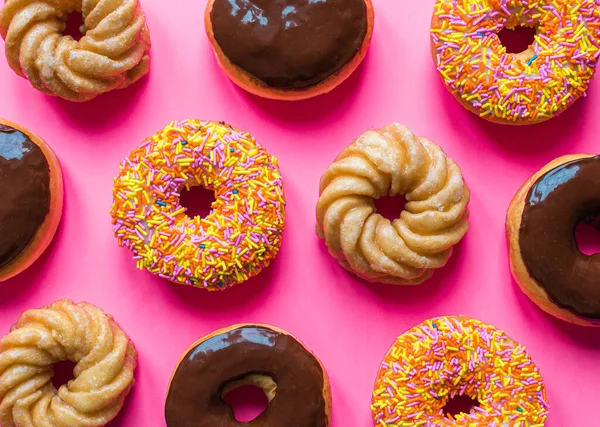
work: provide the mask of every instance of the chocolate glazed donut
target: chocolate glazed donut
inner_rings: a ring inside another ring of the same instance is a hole
[[[330,92],[351,76],[366,56],[373,34],[375,22],[375,12],[372,0],[208,0],[204,17],[206,33],[219,65],[230,79],[241,88],[255,95],[269,99],[292,101],[308,99]]]
[[[50,208],[50,178],[49,165],[43,152],[27,135],[14,128],[0,124],[0,192],[4,201],[0,204],[0,230],[2,237],[0,241],[0,269],[18,256],[31,241],[44,220]]]
[[[34,263],[50,244],[57,230],[62,215],[63,199],[63,181],[59,160],[51,148],[42,138],[20,125],[4,119],[0,119],[0,194],[2,198],[0,202],[0,282],[4,282],[22,272]]]
[[[339,70],[353,58],[360,49],[367,34],[367,8],[364,0],[286,0],[282,1],[264,0],[215,0],[211,15],[215,38],[227,57],[235,64],[269,86],[281,89],[301,89],[320,83]]]
[[[586,255],[579,250],[575,237],[576,227],[583,222],[594,223],[600,215],[600,156],[580,155],[560,158],[545,167],[522,188],[511,205],[507,220],[509,241],[511,252],[511,265],[516,280],[527,295],[543,309],[560,318],[578,324],[600,326],[600,254]]]
[[[327,374],[318,359],[294,337],[285,331],[266,325],[247,324],[234,326],[214,332],[192,345],[186,352],[172,376],[165,407],[166,422],[168,427],[238,427],[242,425],[252,427],[328,427],[330,423],[331,398]],[[269,401],[267,409],[251,422],[241,423],[235,420],[233,409],[222,399],[228,392],[241,386],[250,384],[262,388]]]

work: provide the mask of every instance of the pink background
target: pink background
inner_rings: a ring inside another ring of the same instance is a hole
[[[65,207],[62,223],[53,245],[33,267],[13,280],[0,284],[0,331],[6,332],[22,311],[65,297],[89,301],[111,312],[134,341],[139,352],[138,382],[114,426],[164,426],[163,405],[169,378],[182,352],[195,340],[217,328],[240,322],[268,322],[293,332],[321,358],[330,375],[333,389],[333,426],[372,426],[369,406],[372,386],[381,359],[397,335],[428,317],[463,313],[493,324],[527,346],[544,375],[551,407],[548,427],[597,425],[600,342],[600,330],[579,328],[557,321],[542,313],[520,293],[509,273],[504,232],[505,211],[514,193],[531,174],[551,159],[567,153],[597,152],[600,123],[600,89],[595,81],[587,98],[550,123],[522,128],[492,125],[463,110],[441,84],[429,54],[429,23],[434,0],[374,0],[376,11],[375,39],[365,62],[349,80],[331,94],[312,100],[290,104],[259,99],[235,87],[217,67],[203,29],[204,0],[143,0],[153,40],[151,73],[142,83],[82,105],[56,100],[36,92],[0,60],[0,116],[17,122],[38,133],[52,145],[62,162],[65,181]],[[280,255],[272,267],[248,283],[218,294],[175,285],[136,270],[129,251],[119,248],[110,230],[111,182],[125,156],[145,138],[172,120],[189,117],[223,120],[250,131],[273,154],[279,157],[287,192],[288,225]],[[339,151],[367,129],[385,125],[395,120],[438,143],[460,166],[472,191],[470,232],[457,249],[448,266],[421,287],[405,288],[366,283],[341,270],[314,233],[319,178]]]

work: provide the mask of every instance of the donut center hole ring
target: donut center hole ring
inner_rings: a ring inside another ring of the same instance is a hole
[[[512,16],[504,25],[500,26],[493,36],[494,42],[498,44],[498,46],[505,50],[506,54],[512,56],[513,59],[529,65],[537,58],[536,51],[537,40],[540,33],[540,29],[538,24],[533,24],[525,22],[520,22]],[[533,37],[526,48],[520,51],[515,52],[511,52],[509,48],[514,44],[521,46],[524,44],[524,40],[528,35],[524,33],[528,30],[534,31]],[[510,35],[507,45],[504,44],[502,39],[501,34],[507,32],[514,32],[515,34]]]
[[[277,388],[277,384],[270,375],[262,373],[249,373],[241,378],[233,380],[224,384],[220,397],[231,409],[233,413],[233,417],[237,422],[244,423],[252,422],[267,410],[272,401],[275,397]]]
[[[85,24],[83,16],[80,9],[75,9],[67,13],[65,20],[66,26],[63,32],[63,37],[69,36],[78,41],[85,36],[88,30]]]
[[[221,393],[221,398],[223,399],[231,392],[245,386],[254,386],[263,391],[268,400],[269,404],[276,396],[277,385],[271,376],[263,374],[250,374],[238,380],[231,381],[225,384]]]
[[[585,218],[576,225],[574,235],[577,248],[583,254],[591,257],[596,254],[600,253],[600,216],[591,215]]]
[[[214,210],[213,204],[216,202],[216,194],[213,188],[207,188],[200,184],[195,185],[191,184],[180,189],[180,203],[182,207],[186,208],[185,214],[192,219],[197,217],[204,218],[208,217]]]
[[[466,394],[457,394],[447,399],[443,407],[443,411],[447,419],[454,420],[458,414],[463,414],[472,415],[475,407],[480,407],[480,403],[477,398]]]
[[[538,34],[537,26],[527,25],[517,25],[510,27],[506,26],[497,34],[501,45],[505,47],[507,53],[512,54],[515,59],[527,63],[535,54],[533,47],[534,43],[536,43],[536,37]]]
[[[401,218],[402,213],[405,209],[407,201],[405,196],[401,194],[393,196],[385,195],[378,198],[374,198],[373,201],[376,214],[377,213],[383,217],[391,221]]]

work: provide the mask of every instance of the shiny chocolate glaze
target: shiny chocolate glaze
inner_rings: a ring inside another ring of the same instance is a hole
[[[328,427],[327,404],[323,394],[325,375],[318,360],[293,337],[262,326],[243,326],[218,335],[214,336],[192,348],[185,356],[177,368],[171,382],[165,408],[166,422],[169,427],[271,427]],[[235,420],[233,410],[223,399],[223,392],[227,385],[241,380],[252,375],[269,376],[277,385],[275,395],[263,413],[249,423],[241,423]]]
[[[48,162],[43,152],[28,136],[14,128],[0,124],[0,268],[11,262],[24,250],[34,237],[49,211],[50,201],[50,175]]]
[[[336,72],[353,59],[360,49],[367,34],[367,8],[364,0],[215,0],[211,15],[213,29],[216,40],[231,62],[271,87],[279,89],[303,89],[320,83]]]
[[[519,244],[523,261],[529,273],[547,293],[550,298],[555,304],[585,318],[600,320],[600,254],[585,255],[578,248],[575,236],[576,227],[582,222],[594,222],[600,215],[600,156],[572,161],[552,169],[537,180],[528,193],[522,219],[519,237]]]

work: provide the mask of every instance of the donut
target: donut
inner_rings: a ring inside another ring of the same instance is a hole
[[[110,316],[91,304],[83,303],[76,304],[69,300],[61,300],[41,309],[29,310],[22,314],[10,333],[0,341],[0,424],[4,427],[64,426],[77,427],[100,427],[110,422],[120,410],[134,382],[137,354],[131,341]],[[52,382],[54,364],[68,360],[74,362],[73,379],[56,390]]]
[[[11,278],[23,271],[33,264],[49,246],[56,232],[62,216],[63,198],[63,185],[61,167],[55,154],[43,139],[19,125],[0,118],[0,192],[2,199],[0,206],[0,267],[0,282]]]
[[[414,327],[399,337],[386,354],[381,364],[375,383],[371,407],[375,425],[383,427],[444,426],[485,427],[498,426],[543,427],[549,411],[544,384],[539,370],[524,347],[493,326],[462,316],[450,316],[430,319]],[[454,416],[445,415],[445,406],[450,400],[459,395],[467,396],[479,403],[468,413],[460,413]]]
[[[600,157],[588,154],[562,156],[552,161],[531,177],[519,190],[514,197],[507,212],[506,227],[511,271],[515,280],[524,293],[543,310],[556,317],[569,322],[585,326],[600,326],[600,260],[597,254],[587,256],[579,250],[575,237],[576,227],[583,222],[594,222],[600,215],[600,198],[597,190],[600,185]]]
[[[227,0],[208,0],[205,16],[205,25],[208,37],[220,66],[233,82],[250,93],[266,98],[282,100],[301,100],[327,93],[339,85],[353,73],[365,57],[371,41],[374,24],[374,12],[371,0],[322,0],[318,1],[292,0],[273,1],[267,0],[252,0],[241,2],[234,2]]]
[[[114,232],[119,244],[131,250],[139,268],[174,282],[214,290],[221,290],[245,281],[267,267],[277,254],[281,243],[285,219],[284,190],[277,159],[269,154],[250,134],[220,122],[186,120],[172,123],[146,140],[122,163],[113,188],[114,201],[111,211]],[[206,218],[186,216],[186,207],[180,205],[180,192],[198,185],[214,191],[215,197],[210,214]]]
[[[425,138],[416,136],[400,124],[392,124],[381,129],[366,132],[342,152],[321,178],[319,199],[317,205],[317,235],[324,240],[330,254],[345,268],[367,281],[403,285],[419,284],[431,277],[435,270],[445,265],[451,255],[453,246],[459,242],[468,230],[467,209],[470,193],[455,162],[446,157],[441,148]],[[378,213],[373,201],[384,196],[404,195],[407,202],[405,208],[392,223]]]
[[[83,102],[115,89],[124,88],[138,80],[149,71],[149,60],[150,40],[145,16],[137,0],[5,0],[5,4],[0,13],[0,34],[5,41],[5,50],[8,63],[15,73],[27,79],[35,89],[47,94],[57,96],[70,101]],[[63,34],[69,14],[75,11],[82,12],[83,24],[80,29],[83,36],[79,41]]]
[[[466,109],[492,122],[520,125],[542,122],[563,112],[585,93],[594,75],[600,50],[600,15],[596,0],[563,0],[559,1],[537,0],[436,0],[431,27],[431,50],[435,65],[446,87]],[[536,28],[535,40],[524,52],[509,54],[497,35],[503,29],[513,29],[519,26]]]
[[[257,324],[241,324],[218,330],[199,340],[186,350],[171,378],[165,406],[166,427],[238,427],[242,425],[301,427],[329,427],[331,418],[331,395],[328,377],[323,366],[316,356],[291,334],[273,326]],[[233,410],[223,399],[227,393],[244,385],[253,385],[263,390],[269,402],[266,410],[250,423],[240,423],[235,420]]]

